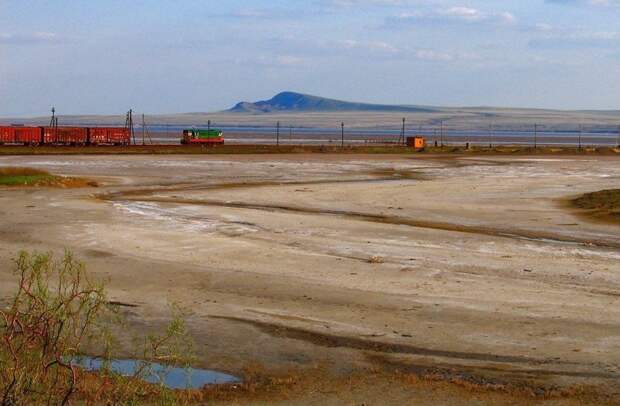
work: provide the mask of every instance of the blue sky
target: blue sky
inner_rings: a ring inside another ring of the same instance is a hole
[[[251,101],[267,98],[284,89],[349,100],[396,104],[521,106],[526,107],[619,109],[620,101],[620,0],[289,0],[285,1],[237,0],[174,0],[73,0],[0,0],[0,116],[46,114],[52,104],[63,114],[121,114],[129,108],[151,113],[211,111],[224,109],[241,100]]]

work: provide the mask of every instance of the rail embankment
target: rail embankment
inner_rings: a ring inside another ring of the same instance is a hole
[[[432,146],[419,150],[400,145],[374,145],[352,146],[320,145],[267,145],[253,144],[212,146],[176,145],[159,145],[98,146],[0,146],[0,156],[21,155],[128,155],[207,154],[302,154],[307,153],[340,154],[400,154],[437,155],[442,154],[459,155],[601,155],[620,156],[620,148],[606,147],[590,147],[586,148],[568,147],[497,146],[497,147],[467,146]]]

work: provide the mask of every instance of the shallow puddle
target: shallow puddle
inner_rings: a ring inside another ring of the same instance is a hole
[[[191,368],[178,368],[156,363],[134,360],[110,360],[109,369],[118,374],[126,376],[134,376],[138,370],[143,369],[138,377],[147,382],[155,384],[162,384],[171,389],[200,389],[206,385],[236,383],[242,382],[239,378],[216,371]],[[86,357],[73,360],[73,364],[82,368],[88,371],[98,371],[103,368],[104,362],[100,359]]]

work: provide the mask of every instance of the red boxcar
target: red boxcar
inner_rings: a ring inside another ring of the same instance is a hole
[[[89,128],[89,142],[94,145],[101,144],[128,145],[130,144],[130,132],[128,128],[120,127],[97,127],[93,128]]]
[[[43,139],[45,144],[56,144],[71,145],[82,144],[84,145],[88,143],[88,129],[84,127],[44,127],[43,130],[44,134]]]
[[[15,143],[14,127],[7,126],[3,126],[1,127],[0,128],[0,144],[11,143]]]
[[[0,144],[12,143],[27,144],[25,145],[36,144],[40,144],[42,141],[42,129],[39,127],[11,126],[0,127]]]
[[[14,127],[15,133],[15,141],[16,143],[37,145],[42,143],[43,131],[41,127]]]

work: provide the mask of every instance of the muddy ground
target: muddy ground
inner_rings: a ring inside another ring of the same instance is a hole
[[[136,307],[125,307],[133,334],[161,328],[170,316],[169,303],[176,302],[187,310],[187,320],[196,344],[200,366],[238,374],[259,364],[264,374],[312,374],[312,386],[278,400],[294,403],[402,404],[406,400],[438,404],[509,403],[541,400],[508,393],[480,393],[430,385],[414,385],[385,377],[397,371],[462,379],[485,386],[506,383],[544,396],[544,389],[578,387],[617,399],[620,376],[620,229],[618,224],[590,220],[565,203],[585,192],[617,188],[620,183],[620,159],[613,157],[459,157],[356,155],[220,155],[216,156],[56,156],[0,157],[0,166],[31,167],[96,181],[101,186],[76,189],[40,188],[0,189],[0,296],[7,297],[14,287],[9,262],[20,249],[61,252],[65,247],[74,251],[97,277],[109,278],[110,299]],[[377,380],[355,380],[355,386],[333,388],[334,382],[372,370]],[[548,404],[573,404],[570,398]],[[317,384],[317,367],[325,381]]]

